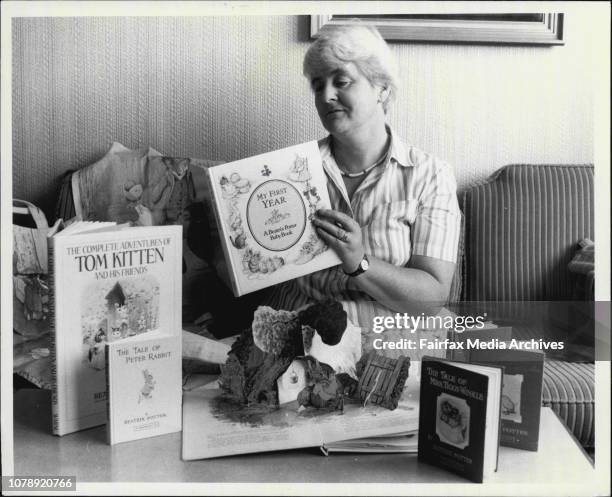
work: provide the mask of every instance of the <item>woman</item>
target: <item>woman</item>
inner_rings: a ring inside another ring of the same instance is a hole
[[[332,210],[319,210],[314,223],[321,238],[336,251],[342,262],[340,266],[291,281],[274,289],[271,303],[275,308],[295,309],[312,301],[332,297],[342,302],[351,321],[367,330],[372,329],[372,319],[376,316],[404,313],[419,314],[433,304],[443,304],[447,299],[455,266],[460,220],[455,181],[449,166],[431,155],[402,142],[386,122],[386,113],[398,87],[391,51],[376,29],[360,25],[336,28],[323,33],[307,51],[304,61],[304,74],[310,82],[319,116],[323,125],[330,134],[319,145],[327,178]]]

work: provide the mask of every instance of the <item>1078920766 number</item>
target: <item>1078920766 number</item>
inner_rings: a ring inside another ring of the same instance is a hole
[[[58,490],[56,491],[76,490],[76,476],[70,476],[40,477],[32,476],[2,476],[2,491],[29,491],[34,490],[49,491]]]

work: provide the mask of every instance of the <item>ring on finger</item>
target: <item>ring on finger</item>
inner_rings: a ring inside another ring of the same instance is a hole
[[[336,238],[341,241],[346,242],[348,241],[348,235],[346,231],[342,229],[339,229]]]

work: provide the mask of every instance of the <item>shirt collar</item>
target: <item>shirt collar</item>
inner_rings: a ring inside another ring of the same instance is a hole
[[[395,160],[400,166],[407,167],[414,167],[416,164],[411,160],[410,155],[405,145],[402,140],[398,138],[394,130],[387,124],[387,129],[391,136],[391,141],[390,160]]]
[[[391,147],[389,155],[389,160],[393,160],[402,167],[413,167],[417,165],[412,161],[408,150],[405,144],[397,136],[393,129],[388,125],[386,125],[388,131],[391,136]],[[319,141],[319,143],[322,160],[329,160],[331,157],[331,152],[330,143],[331,135],[329,135],[325,138]]]

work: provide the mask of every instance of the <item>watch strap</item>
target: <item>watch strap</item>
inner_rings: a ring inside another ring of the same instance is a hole
[[[366,254],[364,254],[364,255],[358,266],[356,270],[350,273],[344,271],[345,275],[349,276],[350,277],[354,277],[366,272],[369,267],[369,260]]]

